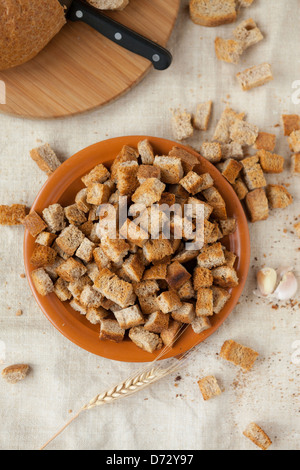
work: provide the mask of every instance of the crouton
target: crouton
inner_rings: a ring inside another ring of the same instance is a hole
[[[239,199],[240,200],[244,200],[249,191],[246,185],[241,178],[238,178],[233,185],[233,189],[234,189]]]
[[[239,114],[232,110],[231,108],[227,107],[223,112],[215,130],[213,140],[223,143],[230,143],[231,139],[230,134],[231,129],[236,120],[242,120],[244,117],[244,113]]]
[[[138,168],[137,175],[137,179],[140,184],[143,184],[147,179],[152,178],[160,179],[161,177],[161,171],[159,167],[158,166],[148,165],[140,165]]]
[[[100,247],[96,247],[93,251],[93,256],[98,269],[106,268],[110,269],[111,265],[111,260],[107,257],[100,245]]]
[[[203,248],[197,258],[197,260],[198,266],[203,268],[210,269],[218,267],[224,265],[225,261],[225,258],[221,243],[218,242],[210,246],[207,246]]]
[[[257,66],[252,67],[241,72],[236,75],[239,83],[240,83],[241,87],[244,91],[247,91],[257,87],[261,86],[274,79],[271,68],[270,64],[264,63]]]
[[[107,169],[103,164],[100,164],[95,167],[87,174],[81,178],[82,181],[86,187],[94,183],[103,183],[107,180],[108,180],[110,176],[110,172]]]
[[[140,310],[139,306],[135,305],[124,309],[122,309],[114,312],[114,314],[121,328],[125,330],[128,329],[141,325],[144,323],[144,318]]]
[[[26,219],[27,211],[26,206],[21,204],[13,204],[12,206],[4,205],[0,205],[0,225],[6,225],[8,226],[19,225],[23,224],[25,219]],[[34,229],[33,232],[34,234]]]
[[[82,212],[87,213],[89,212],[91,208],[91,203],[90,205],[87,201],[87,188],[84,188],[78,192],[75,197],[75,203],[77,204],[78,210],[79,208]]]
[[[53,264],[45,266],[44,265],[44,269],[48,275],[49,275],[52,280],[56,280],[58,277],[56,270],[58,266],[60,266],[64,261],[64,259],[57,255]]]
[[[144,280],[165,280],[167,276],[167,270],[168,264],[166,263],[162,263],[152,266],[144,272],[143,279]]]
[[[130,306],[134,305],[136,298],[133,288],[131,284],[121,279],[107,268],[103,268],[99,273],[99,275],[94,284],[94,286],[103,296],[112,301],[118,305],[122,308],[126,308]]]
[[[142,262],[140,257],[139,254],[131,254],[128,259],[125,260],[122,266],[122,269],[124,272],[128,277],[131,282],[140,282],[143,276],[144,271],[145,267]]]
[[[181,301],[179,297],[175,291],[166,291],[161,294],[157,297],[157,303],[161,312],[165,314],[169,313],[181,307],[182,305]]]
[[[118,343],[123,341],[125,333],[125,330],[121,328],[116,320],[107,318],[105,318],[100,320],[100,340],[109,340]]]
[[[243,165],[239,162],[233,159],[227,159],[224,163],[222,171],[222,175],[230,182],[228,183],[234,184],[239,174],[243,167]]]
[[[138,145],[138,150],[141,157],[142,163],[145,165],[152,165],[154,161],[154,153],[153,148],[149,141],[146,139],[144,140],[139,142]]]
[[[120,229],[120,235],[121,235],[130,242],[137,246],[142,248],[145,243],[149,238],[149,235],[147,231],[146,231],[140,226],[136,224],[132,221],[129,220],[131,219],[127,219],[126,221]]]
[[[198,157],[184,149],[180,147],[176,146],[174,146],[168,155],[171,157],[175,157],[180,159],[181,161],[182,167],[185,174],[193,170],[194,167],[199,164],[199,160]]]
[[[59,299],[60,300],[63,302],[64,302],[71,299],[72,297],[72,295],[68,288],[68,283],[64,280],[62,278],[58,278],[54,285],[54,292]]]
[[[71,281],[68,285],[68,289],[71,293],[75,300],[80,301],[80,299],[82,292],[86,286],[92,286],[92,282],[89,276],[87,275],[83,275],[83,276],[76,280]]]
[[[213,286],[212,288],[213,294],[213,311],[215,314],[219,314],[223,309],[224,307],[231,297],[231,294],[226,290],[222,288],[217,286]]]
[[[286,188],[284,186],[280,185],[275,185],[269,184],[266,189],[267,199],[268,197],[269,206],[271,209],[275,209],[280,208],[280,209],[288,207],[293,202],[293,198]]]
[[[173,263],[168,266],[166,280],[172,290],[173,289],[177,290],[191,278],[191,274],[184,268],[184,266],[177,261],[174,261]]]
[[[125,145],[119,154],[114,160],[111,167],[111,179],[113,182],[117,182],[117,174],[118,166],[122,163],[126,162],[127,161],[133,161],[137,162],[139,155],[138,151],[134,148]]]
[[[246,196],[246,205],[249,212],[251,222],[255,222],[265,220],[269,217],[269,209],[268,200],[266,196],[265,189],[260,188],[250,192]]]
[[[134,284],[134,290],[137,296],[140,297],[145,297],[148,295],[154,294],[159,291],[159,287],[157,282],[154,280],[149,280],[140,282]]]
[[[168,184],[177,184],[183,176],[184,174],[183,168],[181,163],[181,159],[177,157],[165,156],[156,156],[153,163],[154,167],[159,168],[161,173],[161,182]]]
[[[207,330],[211,328],[211,324],[209,319],[210,318],[202,316],[204,317],[196,317],[193,321],[191,325],[194,332],[194,333],[199,334],[200,334]]]
[[[77,205],[78,204],[74,204],[64,208],[65,214],[66,217],[69,223],[77,226],[81,225],[87,221],[87,219],[84,212],[79,209]]]
[[[265,451],[271,446],[272,442],[271,440],[265,432],[255,423],[250,423],[247,427],[243,433],[243,435],[249,439],[257,446],[261,448],[261,449]]]
[[[50,277],[43,268],[40,268],[33,271],[32,270],[31,276],[32,280],[37,291],[40,295],[45,296],[53,292],[54,288],[54,285]]]
[[[215,268],[212,270],[212,274],[214,279],[214,283],[221,287],[226,288],[230,288],[238,286],[239,282],[239,280],[236,272],[234,268],[227,265]]]
[[[50,231],[54,233],[59,232],[64,229],[66,225],[65,221],[65,217],[64,208],[59,204],[54,204],[49,206],[49,207],[44,209],[42,213],[44,221],[45,221]]]
[[[29,152],[31,157],[39,167],[43,171],[49,176],[61,165],[61,163],[52,149],[48,143],[33,149]]]
[[[207,173],[200,175],[192,171],[191,170],[184,178],[180,180],[180,184],[182,185],[185,190],[194,195],[207,189],[212,187],[214,183],[213,179],[212,178],[209,173]]]
[[[169,322],[169,326],[161,332],[160,336],[165,346],[169,347],[173,346],[180,335],[180,331],[183,324],[171,318]]]
[[[221,221],[219,222],[223,237],[224,237],[231,234],[235,232],[237,227],[236,219],[234,218],[229,218],[225,221]]]
[[[129,338],[139,347],[147,352],[152,353],[156,350],[162,348],[162,342],[161,338],[157,334],[150,332],[146,330],[141,326],[136,326],[138,327],[131,328],[129,332]]]
[[[240,58],[244,50],[243,42],[239,40],[229,39],[225,39],[218,37],[215,40],[215,49],[216,55],[219,60],[224,61],[230,63],[237,64],[240,60]]]
[[[282,118],[284,130],[284,135],[286,136],[290,136],[292,132],[299,130],[300,130],[300,116],[298,115],[282,115]]]
[[[198,104],[197,106],[195,115],[193,117],[193,124],[194,128],[199,130],[206,131],[208,128],[210,118],[212,109],[212,101],[206,101],[208,102]]]
[[[196,197],[189,197],[186,203],[191,206],[191,216],[195,219],[200,212],[201,214],[201,208],[199,213],[199,208],[203,207],[204,217],[205,219],[209,219],[213,211],[213,207],[201,200],[200,200]]]
[[[159,334],[160,333],[165,329],[167,329],[169,325],[169,316],[159,311],[158,311],[151,313],[147,319],[144,325],[144,329],[151,332]]]
[[[242,145],[237,142],[230,142],[232,143],[228,143],[220,144],[221,146],[222,159],[225,160],[232,158],[236,160],[240,160],[244,157],[244,153]]]
[[[147,261],[154,263],[157,262],[163,261],[165,257],[167,257],[173,254],[173,249],[172,245],[169,240],[165,239],[154,239],[152,240],[148,240],[143,246],[143,253]]]
[[[180,299],[183,300],[189,300],[194,298],[196,294],[193,288],[193,284],[191,280],[189,280],[179,289],[177,293]]]
[[[78,247],[80,246],[83,241],[85,237],[83,233],[74,225],[70,225],[65,228],[62,231],[55,241],[55,244],[68,255],[73,256]]]
[[[185,111],[181,111],[178,109],[173,111],[172,118],[171,122],[173,135],[175,139],[181,141],[186,139],[192,136],[194,131],[192,124],[192,115]]]
[[[234,267],[235,262],[237,258],[237,256],[232,252],[225,249],[224,252],[226,262],[225,260],[225,262],[226,266],[233,267]]]
[[[193,304],[185,302],[184,304],[183,302],[181,307],[175,310],[173,310],[171,315],[173,319],[179,322],[183,323],[190,324],[194,321],[195,317],[195,309]]]
[[[201,152],[202,156],[212,163],[217,163],[221,161],[222,157],[222,151],[220,143],[214,142],[204,142],[201,147]]]
[[[260,164],[262,168],[265,173],[282,173],[283,171],[284,163],[285,159],[281,156],[270,152],[265,150],[260,150],[257,154],[260,160]]]
[[[88,308],[93,307],[98,309],[101,305],[102,297],[100,293],[95,290],[92,286],[88,285],[86,285],[83,289],[80,296],[80,303],[84,306]]]
[[[259,158],[257,154],[256,155],[244,158],[241,162],[244,168],[244,170],[248,170],[252,168],[259,162]]]
[[[112,262],[117,263],[122,262],[123,258],[128,254],[130,247],[128,243],[123,239],[118,238],[116,239],[112,239],[107,236],[101,239],[101,247],[104,253]]]
[[[167,205],[170,207],[172,207],[176,202],[176,198],[174,194],[168,192],[164,192],[161,197],[160,202],[159,200],[159,205]]]
[[[87,201],[89,204],[98,205],[104,204],[108,202],[110,195],[110,191],[109,187],[103,184],[99,183],[91,183],[87,188]]]
[[[100,324],[101,320],[107,318],[108,314],[109,314],[108,311],[101,307],[98,308],[92,307],[88,308],[87,309],[86,318],[90,323],[95,325]]]
[[[87,269],[82,263],[78,261],[71,257],[67,260],[62,263],[57,267],[56,271],[59,277],[63,278],[65,281],[70,282],[76,281],[86,273]]]
[[[299,175],[300,173],[300,153],[298,154],[292,155],[291,160],[291,170],[292,174],[297,175]]]
[[[242,146],[247,145],[252,145],[255,143],[258,136],[258,128],[255,126],[249,123],[239,119],[237,119],[233,125],[230,132],[230,136],[232,140],[242,145]]]
[[[254,148],[258,150],[264,150],[269,152],[273,152],[275,148],[276,144],[276,135],[264,132],[259,132],[256,141],[254,145]]]
[[[44,231],[40,233],[39,233],[36,238],[35,243],[45,246],[51,246],[54,241],[56,238],[56,234],[51,233]]]
[[[206,401],[209,400],[214,397],[221,395],[222,392],[220,388],[216,378],[213,376],[208,376],[198,381],[198,383],[199,387],[204,400]]]
[[[242,43],[243,51],[250,47],[256,44],[264,39],[263,35],[252,18],[249,18],[240,23],[233,31],[233,35],[236,39]]]
[[[159,306],[157,302],[157,295],[155,294],[147,294],[149,295],[142,296],[138,296],[140,307],[141,309],[143,314],[148,315],[149,315],[159,310]]]
[[[33,237],[35,237],[48,227],[47,226],[47,225],[37,213],[33,210],[23,219],[23,223],[24,227],[28,230]]]
[[[142,184],[139,187],[132,196],[132,201],[137,204],[143,204],[148,207],[157,202],[161,199],[161,196],[167,186],[159,180],[155,178],[149,178]]]
[[[203,194],[208,203],[212,208],[213,206],[213,215],[218,219],[222,220],[226,220],[227,218],[227,213],[226,204],[223,198],[220,193],[214,186],[203,191]]]
[[[117,170],[117,188],[121,196],[125,195],[129,195],[133,194],[139,185],[138,178],[137,180],[137,175],[139,168],[139,164],[135,161],[128,161],[119,164]]]
[[[34,266],[38,268],[39,267],[44,267],[44,266],[53,264],[57,255],[57,252],[49,246],[45,246],[36,244],[33,251],[30,259],[30,263]]]
[[[80,245],[76,252],[76,256],[82,260],[87,263],[91,261],[93,258],[93,252],[96,247],[96,244],[92,242],[87,238],[84,238],[84,239]]]
[[[235,21],[237,16],[235,0],[210,0],[208,3],[207,0],[190,0],[190,15],[193,22],[200,25],[210,27],[218,26],[224,24],[231,23]]]
[[[244,167],[243,170],[244,178],[246,183],[249,190],[253,190],[264,187],[267,185],[266,180],[261,166],[258,162],[254,164],[248,168],[244,163],[244,160],[242,160],[242,163]]]
[[[193,282],[194,290],[197,291],[202,288],[211,287],[213,283],[213,277],[210,270],[206,268],[200,267],[196,267],[194,271],[193,278]]]
[[[259,354],[253,350],[240,344],[239,344],[232,340],[227,340],[223,345],[220,352],[220,357],[232,363],[237,366],[239,366],[246,371],[251,370]]]
[[[87,273],[88,277],[92,280],[93,283],[95,281],[99,274],[99,269],[96,263],[94,262],[90,262],[86,265],[87,269]]]
[[[213,315],[213,293],[211,288],[199,288],[197,291],[196,314],[197,317],[203,316],[208,317]]]
[[[78,300],[74,299],[73,298],[70,302],[70,307],[81,315],[86,316],[87,310],[87,308],[82,305]]]
[[[30,369],[28,365],[24,364],[17,364],[15,365],[9,366],[2,370],[1,376],[7,383],[11,384],[15,384],[25,379]]]
[[[295,130],[297,131],[293,131],[288,138],[289,145],[292,151],[296,153],[299,153],[300,151],[300,130]]]

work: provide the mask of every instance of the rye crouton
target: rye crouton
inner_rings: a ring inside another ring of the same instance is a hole
[[[239,162],[234,159],[227,159],[224,163],[223,167],[222,168],[222,175],[230,182],[228,183],[234,184],[239,174],[243,167],[243,165]]]
[[[139,142],[138,145],[138,150],[141,157],[142,163],[145,165],[152,165],[154,161],[154,153],[153,148],[149,141],[146,139],[144,140]]]
[[[245,20],[236,27],[233,32],[233,36],[238,40],[242,42],[243,51],[261,41],[264,38],[261,32],[252,18],[248,18],[250,19]]]
[[[264,150],[269,152],[273,152],[275,148],[276,144],[276,135],[264,132],[259,132],[256,141],[254,145],[254,148],[258,150]]]
[[[201,155],[205,158],[212,163],[217,163],[221,161],[222,157],[222,151],[220,143],[216,142],[204,142],[201,147]]]
[[[194,167],[198,164],[199,164],[199,160],[198,157],[184,149],[180,147],[176,146],[174,146],[168,155],[171,157],[175,157],[180,158],[184,173],[188,173],[188,172],[193,170]]]
[[[69,282],[73,282],[78,280],[87,272],[87,268],[80,262],[71,257],[69,259],[62,263],[57,267],[56,271],[59,277],[63,278],[65,281]]]
[[[207,173],[200,175],[194,172],[195,171],[190,171],[184,178],[180,180],[180,183],[186,191],[194,195],[209,188],[213,186],[214,182],[212,178],[209,173]]]
[[[300,173],[300,154],[294,154],[296,155],[292,155],[291,160],[291,170],[292,174],[297,175],[299,175]]]
[[[48,143],[32,150],[30,152],[31,159],[32,158],[42,171],[44,171],[49,177],[61,164],[61,163],[52,149]]]
[[[234,364],[235,365],[240,367],[247,371],[251,370],[259,354],[253,350],[238,343],[232,340],[227,340],[223,345],[220,352],[220,357]]]
[[[1,375],[4,380],[8,383],[11,384],[15,384],[25,379],[30,369],[28,365],[24,364],[18,364],[10,366],[9,366],[2,370]]]
[[[213,207],[213,214],[217,219],[226,220],[227,218],[227,213],[226,204],[223,198],[218,190],[214,187],[211,187],[203,191],[203,194],[206,200],[211,207]]]
[[[298,115],[282,115],[282,119],[284,130],[284,135],[286,136],[290,136],[292,132],[299,130],[300,130],[300,116]]]
[[[249,439],[257,446],[261,448],[261,449],[265,451],[271,446],[272,442],[271,440],[265,432],[255,423],[250,423],[247,427],[243,433],[243,435]]]
[[[176,140],[181,141],[186,139],[192,136],[194,131],[192,124],[192,115],[185,111],[181,111],[178,109],[173,111],[172,118],[171,122],[173,135]]]
[[[242,179],[240,178],[239,177],[233,185],[233,188],[235,191],[239,199],[240,200],[244,200],[249,191],[246,185]]]
[[[269,206],[267,197],[264,189],[260,188],[250,192],[246,196],[246,204],[250,217],[251,222],[255,222],[265,220],[269,217]]]
[[[270,152],[265,150],[260,150],[257,154],[259,158],[261,167],[265,173],[282,173],[284,168],[284,163],[285,159],[281,156]]]
[[[162,348],[162,342],[161,338],[157,334],[150,332],[146,330],[141,326],[136,326],[138,327],[131,328],[129,332],[129,338],[139,347],[147,352],[152,353],[156,350]]]
[[[85,237],[83,233],[74,225],[70,225],[65,228],[62,231],[55,241],[56,245],[68,255],[72,257],[79,246],[80,246],[83,241]]]
[[[245,92],[252,89],[263,85],[274,79],[271,68],[270,64],[264,63],[257,66],[252,67],[241,72],[236,75],[239,83],[240,83],[241,87]]]
[[[187,324],[191,324],[194,321],[195,317],[195,308],[193,304],[192,303],[184,302],[181,307],[173,311],[171,315],[173,319],[179,322]]]
[[[45,221],[49,229],[49,231],[54,233],[59,232],[64,229],[66,225],[65,220],[65,216],[64,209],[59,203],[51,205],[48,208],[44,209],[42,213],[44,221]]]
[[[40,268],[35,270],[31,272],[31,277],[36,289],[40,295],[45,296],[53,292],[54,288],[54,285],[50,277],[43,268]]]
[[[212,287],[213,293],[213,310],[215,314],[219,314],[223,309],[224,307],[231,297],[231,294],[226,290],[220,287],[214,286]]]
[[[182,305],[182,303],[179,297],[175,291],[165,291],[157,297],[157,303],[161,312],[165,314],[169,313],[175,310],[180,308]]]
[[[4,205],[0,205],[0,225],[9,225],[7,226],[19,225],[23,223],[26,217],[27,211],[26,206],[21,204],[13,204],[12,206]]]
[[[196,316],[199,317],[203,316],[208,317],[209,317],[213,315],[213,293],[211,288],[199,288],[197,291],[197,299],[195,311],[196,311]]]
[[[212,274],[214,279],[214,283],[221,287],[226,288],[230,288],[238,286],[239,282],[239,280],[236,272],[234,268],[229,266],[222,266],[215,268],[212,270]]]
[[[300,151],[300,130],[295,130],[297,131],[293,131],[288,138],[289,145],[291,150],[296,153],[299,153]]]
[[[214,244],[203,248],[197,258],[197,260],[198,266],[203,268],[210,269],[220,266],[224,265],[225,263],[225,258],[221,243],[218,242]]]
[[[37,213],[33,210],[28,215],[24,217],[23,222],[24,227],[28,230],[33,237],[35,237],[41,233],[41,232],[47,228],[47,225]]]
[[[159,168],[161,173],[161,181],[166,184],[176,184],[180,181],[184,174],[183,168],[182,166],[181,159],[177,157],[165,156],[156,156],[153,163],[154,167]]]
[[[220,388],[216,378],[213,376],[208,376],[198,381],[198,383],[199,387],[204,400],[206,401],[221,394],[222,392]]]
[[[210,0],[209,2],[206,0],[190,0],[190,15],[193,22],[200,25],[209,27],[213,27],[234,22],[237,16],[236,5],[235,0]]]
[[[174,261],[173,263],[168,266],[166,280],[169,285],[171,289],[173,289],[177,290],[191,278],[191,274],[186,270],[184,266],[177,261]]]
[[[144,325],[144,329],[151,332],[159,334],[160,333],[165,329],[167,329],[169,324],[169,316],[159,311],[158,311],[151,313],[147,319]]]
[[[142,184],[137,189],[132,196],[132,201],[137,204],[143,204],[147,207],[149,207],[153,204],[160,201],[162,193],[163,193],[166,187],[164,183],[159,180],[155,178],[149,178]]]
[[[144,323],[144,318],[142,314],[138,305],[134,305],[125,309],[122,309],[114,312],[114,314],[121,328],[125,330],[141,325]]]
[[[33,266],[38,267],[42,267],[53,264],[57,255],[57,253],[55,250],[48,246],[40,245],[36,244],[30,259],[30,262]]]
[[[169,327],[161,331],[161,338],[165,346],[169,347],[173,346],[180,335],[180,331],[183,324],[171,318],[169,322]]]
[[[269,184],[266,189],[267,199],[268,197],[269,207],[272,209],[282,209],[287,207],[291,204],[293,203],[293,198],[286,188],[284,186],[280,185],[275,185]]]
[[[230,39],[225,39],[218,37],[215,40],[215,49],[216,55],[219,60],[224,61],[230,63],[237,64],[240,60],[240,58],[244,50],[244,46],[242,41],[238,40]]]
[[[195,115],[193,117],[193,124],[194,128],[199,130],[206,131],[208,128],[210,118],[212,109],[212,101],[206,101],[208,102],[198,104],[197,106]]]
[[[112,341],[118,343],[123,341],[125,333],[125,330],[121,328],[116,320],[112,319],[104,318],[105,319],[101,319],[100,324],[100,337],[99,335],[100,340],[107,340]]]
[[[87,174],[81,178],[82,181],[86,187],[87,187],[93,183],[103,183],[107,180],[108,180],[110,176],[110,172],[107,169],[103,164],[100,164],[95,167]]]

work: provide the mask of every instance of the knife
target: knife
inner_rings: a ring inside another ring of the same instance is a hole
[[[106,16],[83,0],[58,0],[65,9],[66,18],[72,21],[81,21],[87,24],[115,43],[130,51],[151,61],[155,69],[160,70],[165,70],[172,64],[172,55],[168,50],[119,23]]]

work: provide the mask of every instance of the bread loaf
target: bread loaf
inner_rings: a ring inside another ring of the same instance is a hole
[[[0,70],[4,70],[22,64],[26,62],[38,54],[60,30],[66,23],[63,6],[56,0],[0,0]]]

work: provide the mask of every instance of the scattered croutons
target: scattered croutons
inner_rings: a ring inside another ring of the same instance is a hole
[[[209,400],[214,397],[221,395],[222,392],[216,378],[213,376],[207,376],[198,381],[198,383],[202,396],[205,401]]]
[[[253,350],[238,343],[233,340],[227,340],[223,345],[221,349],[220,356],[221,357],[226,360],[233,363],[233,364],[242,368],[246,371],[251,370],[259,354]]]
[[[1,374],[3,379],[7,382],[11,384],[15,384],[25,379],[30,369],[28,365],[24,364],[16,364],[18,365],[14,365],[4,368],[6,369],[3,369]]]
[[[266,433],[255,423],[250,423],[247,427],[243,433],[245,437],[249,438],[255,445],[259,447],[263,450],[267,450],[270,446],[272,442]]]
[[[26,207],[25,205],[19,204],[13,204],[12,206],[2,205],[0,205],[0,225],[8,225],[10,226],[15,225],[19,225],[23,223],[26,217],[27,212]]]
[[[264,63],[257,66],[252,67],[241,72],[236,75],[239,83],[240,83],[241,87],[245,92],[252,89],[263,85],[274,79],[271,68],[270,64]]]

